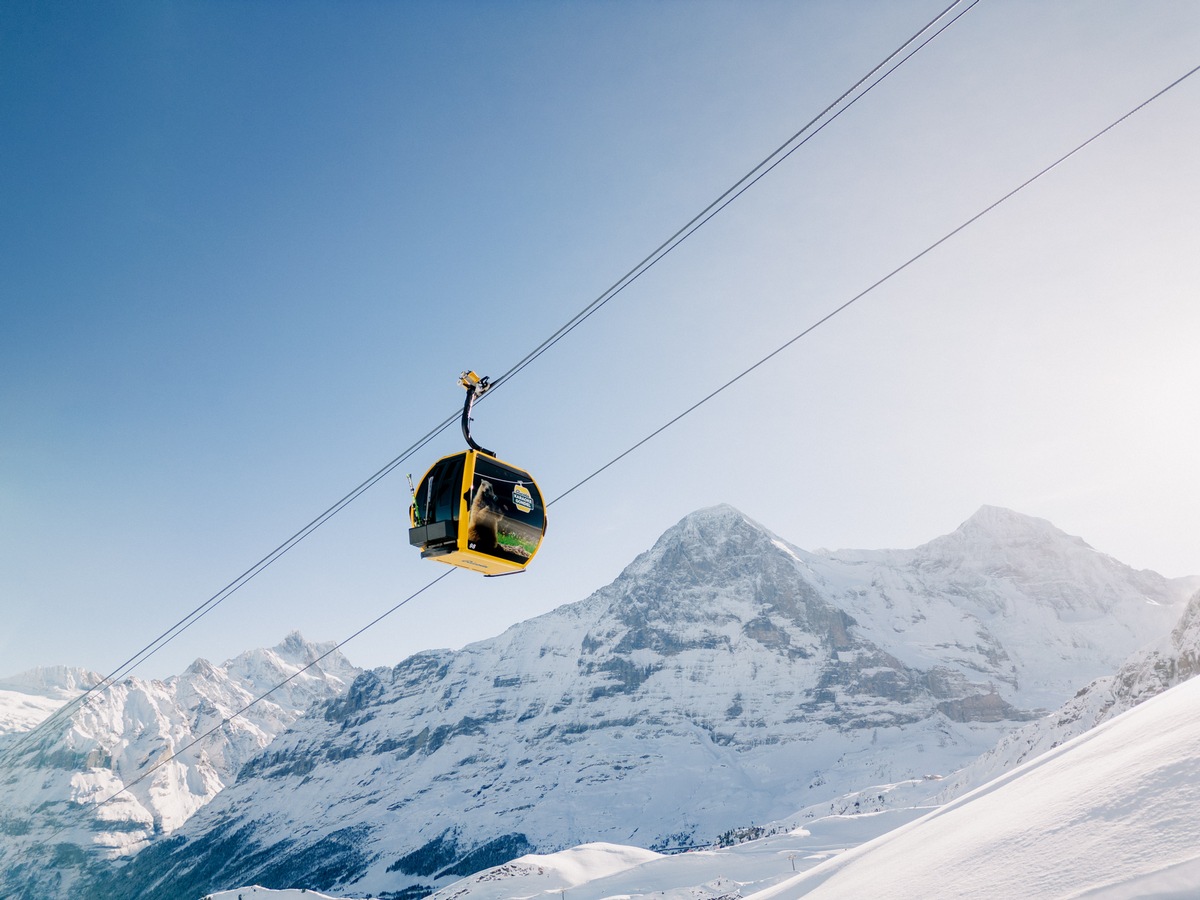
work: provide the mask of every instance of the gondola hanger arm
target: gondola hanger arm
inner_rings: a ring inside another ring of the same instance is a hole
[[[481,453],[496,458],[496,453],[479,445],[471,436],[470,429],[473,405],[476,399],[484,394],[491,386],[488,376],[481,377],[473,371],[465,371],[460,376],[460,384],[465,388],[467,393],[461,421],[463,435],[468,445],[473,449]]]

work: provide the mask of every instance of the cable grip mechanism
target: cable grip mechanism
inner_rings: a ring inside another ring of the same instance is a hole
[[[491,386],[488,376],[481,377],[473,371],[466,371],[460,374],[460,384],[465,388],[467,393],[461,421],[462,431],[467,444],[474,450],[494,458],[497,454],[481,446],[471,437],[470,426],[474,402],[486,392]]]

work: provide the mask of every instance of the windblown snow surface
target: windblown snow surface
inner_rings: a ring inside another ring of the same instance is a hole
[[[942,807],[820,818],[790,831],[725,849],[664,856],[646,850],[596,843],[545,856],[530,855],[459,881],[434,895],[435,900],[515,900],[561,896],[574,900],[614,898],[669,900],[791,900],[795,898],[930,898],[935,897],[1058,898],[1183,900],[1200,894],[1200,681],[1195,678],[1169,690]],[[299,900],[314,893],[244,888],[212,895],[214,899]]]

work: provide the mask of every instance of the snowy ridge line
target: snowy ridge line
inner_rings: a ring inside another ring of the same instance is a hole
[[[77,807],[81,811],[94,812],[130,792],[133,787],[144,781],[154,773],[223,728],[236,718],[317,665],[363,633],[454,572],[452,567],[434,579],[332,647],[285,679],[270,688],[184,746],[158,760],[132,781],[126,784],[118,791],[95,804]],[[32,847],[47,845],[52,839],[67,830],[68,826],[64,824],[33,843]]]
[[[941,12],[703,210],[519,362],[491,383],[493,390],[517,374],[559,341],[732,202],[921,50],[980,1],[975,0],[859,93],[800,142],[796,141],[964,1],[956,0]],[[70,710],[57,710],[46,723],[47,727],[89,701],[93,694],[122,679],[202,618],[344,508],[385,477],[459,418],[457,411],[448,417],[219,591],[122,663],[99,683],[70,704]],[[10,754],[33,737],[28,737],[9,749]],[[579,486],[599,473],[600,469],[574,487]]]
[[[77,711],[68,725],[4,771],[5,801],[0,812],[0,896],[38,898],[88,896],[78,885],[83,869],[116,866],[173,831],[235,781],[242,766],[315,705],[343,696],[363,670],[336,653],[191,751],[184,753],[141,784],[132,784],[145,766],[176,749],[266,688],[296,671],[331,647],[330,643],[312,643],[294,630],[275,646],[250,649],[217,665],[199,657],[178,674],[161,679],[129,678],[102,694],[94,705]],[[37,840],[64,823],[72,830],[46,853]],[[118,802],[93,814],[93,803],[128,783],[130,791]],[[61,864],[63,849],[72,847],[77,864]]]
[[[96,683],[101,677],[97,674],[78,667],[56,666],[40,666],[0,679],[0,738],[8,742],[17,740],[18,736],[34,728],[60,707],[84,691],[86,686]]]

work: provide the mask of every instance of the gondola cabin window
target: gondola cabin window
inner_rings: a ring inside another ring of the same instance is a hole
[[[414,499],[414,518],[417,524],[428,524],[434,522],[457,522],[460,514],[459,487],[461,485],[464,462],[463,453],[438,461],[422,481],[416,492]]]

